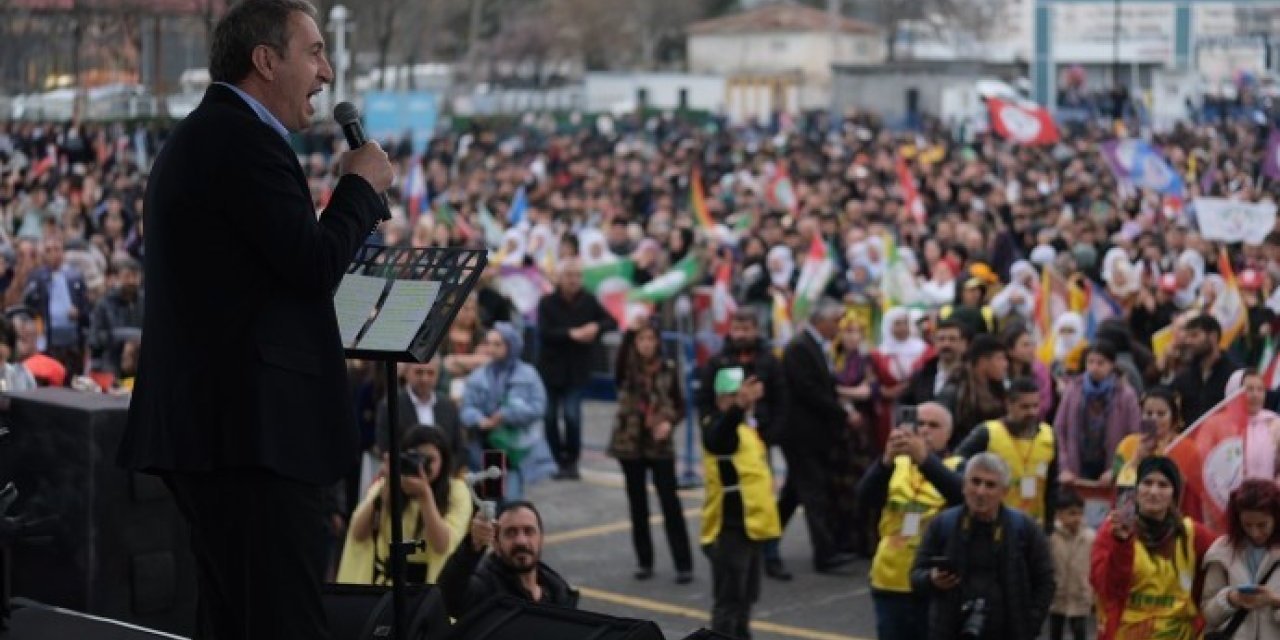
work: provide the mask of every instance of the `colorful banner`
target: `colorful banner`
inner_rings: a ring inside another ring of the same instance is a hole
[[[1175,461],[1184,477],[1186,491],[1190,492],[1200,505],[1201,514],[1187,514],[1215,531],[1221,533],[1226,531],[1225,514],[1230,492],[1239,486],[1244,478],[1244,438],[1249,417],[1245,392],[1241,389],[1225,399],[1208,412],[1169,445],[1167,455]]]
[[[1202,197],[1192,200],[1197,223],[1204,238],[1231,243],[1243,242],[1254,245],[1261,245],[1275,226],[1277,210],[1276,204],[1272,202],[1249,203],[1223,198]]]

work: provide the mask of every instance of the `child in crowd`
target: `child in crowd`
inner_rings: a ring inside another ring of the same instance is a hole
[[[1050,640],[1063,640],[1065,627],[1069,627],[1074,640],[1086,640],[1089,618],[1094,597],[1089,580],[1090,555],[1096,532],[1084,523],[1084,504],[1082,498],[1072,490],[1065,490],[1058,496],[1055,529],[1049,538],[1057,586],[1050,608]]]

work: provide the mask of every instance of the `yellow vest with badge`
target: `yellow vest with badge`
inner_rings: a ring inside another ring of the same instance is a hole
[[[1116,640],[1134,640],[1154,638],[1173,640],[1191,640],[1198,637],[1196,620],[1199,613],[1192,591],[1197,569],[1195,559],[1195,526],[1190,518],[1183,518],[1184,533],[1177,540],[1173,559],[1149,552],[1144,544],[1135,540],[1132,581],[1127,601],[1115,636]],[[1100,627],[1105,628],[1106,619],[1100,619]]]
[[[1045,501],[1049,467],[1055,457],[1056,445],[1053,429],[1048,425],[1041,422],[1033,439],[1014,438],[1002,421],[993,420],[985,423],[989,436],[988,451],[999,456],[1008,464],[1011,474],[1011,482],[1003,502],[1007,506],[1022,511],[1034,520],[1041,521],[1045,515]]]
[[[895,458],[885,503],[879,522],[879,543],[870,568],[870,587],[879,590],[906,593],[911,592],[909,573],[924,532],[930,522],[946,505],[945,499],[937,489],[925,479],[918,466],[907,455],[900,455]],[[943,463],[949,469],[956,470],[962,460],[958,455],[944,459]]]
[[[705,500],[702,510],[700,540],[704,545],[713,543],[719,534],[723,517],[725,494],[732,492],[741,492],[746,533],[749,539],[759,541],[780,538],[781,526],[773,491],[773,480],[767,457],[767,448],[754,428],[746,424],[737,427],[738,447],[732,456],[716,456],[703,449],[704,482]],[[730,461],[738,476],[738,485],[724,486],[720,476],[719,463],[723,460]]]

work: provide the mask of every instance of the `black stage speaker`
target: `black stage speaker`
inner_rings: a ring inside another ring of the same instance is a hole
[[[53,387],[0,396],[0,486],[12,480],[21,494],[9,513],[33,518],[54,517],[46,529],[53,542],[38,546],[19,544],[13,548],[12,594],[76,611],[188,636],[194,631],[196,596],[195,573],[186,527],[167,489],[157,477],[124,472],[114,462],[126,419],[128,399]]]
[[[390,633],[393,614],[392,594],[389,587],[345,584],[326,584],[322,593],[332,640],[374,640],[391,637]],[[405,587],[408,633],[403,636],[407,640],[440,640],[448,634],[450,625],[441,594],[435,586],[414,585]]]
[[[133,625],[48,606],[16,598],[9,631],[1,636],[7,640],[35,640],[64,639],[104,640],[176,640],[181,637]]]
[[[665,640],[658,626],[653,622],[538,604],[510,596],[490,600],[469,613],[454,626],[451,640]]]

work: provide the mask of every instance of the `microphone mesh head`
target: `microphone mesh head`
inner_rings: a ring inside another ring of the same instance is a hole
[[[352,103],[343,101],[334,106],[333,113],[334,120],[340,125],[347,125],[359,121],[359,111]]]

